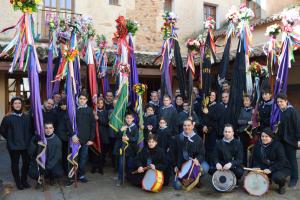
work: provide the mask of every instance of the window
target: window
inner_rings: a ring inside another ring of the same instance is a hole
[[[253,13],[254,11],[255,16],[254,20],[261,19],[261,11],[260,0],[246,0],[246,4],[248,8],[252,9]]]
[[[216,6],[204,4],[204,13],[203,11],[204,15],[204,20],[205,22],[207,18],[210,17],[212,17],[216,22]]]
[[[109,0],[109,5],[119,5],[119,0]]]
[[[172,11],[172,0],[165,0],[164,5],[164,10],[167,11]]]

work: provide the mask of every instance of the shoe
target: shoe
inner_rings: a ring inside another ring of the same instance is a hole
[[[74,181],[75,180],[68,179],[65,184],[65,187],[71,187],[73,185]]]
[[[102,176],[104,174],[103,169],[104,168],[99,168],[98,170],[98,174],[99,172]]]
[[[31,186],[27,181],[23,181],[22,184],[23,188],[26,189],[30,188]]]
[[[16,186],[18,190],[24,190],[24,188],[22,184],[20,183],[16,183]]]
[[[41,183],[37,183],[35,187],[36,190],[38,190],[42,188],[43,187]]]
[[[79,179],[79,181],[83,183],[87,183],[88,181],[86,177],[85,176],[81,176]]]
[[[290,188],[295,189],[296,189],[297,181],[295,180],[290,180],[289,185]]]
[[[52,187],[55,183],[55,182],[53,178],[51,178],[49,183]]]
[[[285,194],[286,190],[287,189],[283,186],[279,186],[278,191],[278,193],[282,195],[283,194]]]
[[[121,180],[118,179],[116,182],[116,186],[119,187],[121,186]]]
[[[94,167],[89,171],[93,174],[96,173],[97,169],[98,168]]]

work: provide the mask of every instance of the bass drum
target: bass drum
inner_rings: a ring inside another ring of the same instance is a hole
[[[251,195],[256,196],[261,196],[264,194],[268,192],[269,186],[269,179],[267,175],[265,174],[260,173],[256,172],[250,172],[245,176],[244,183],[244,187],[247,192]]]
[[[164,181],[164,177],[162,172],[158,170],[149,169],[145,174],[142,183],[142,188],[147,191],[152,192],[160,192],[162,188]]]
[[[212,179],[212,184],[215,189],[220,192],[229,192],[233,190],[235,188],[237,180],[235,175],[232,171],[228,170],[222,171],[218,170],[213,174]]]

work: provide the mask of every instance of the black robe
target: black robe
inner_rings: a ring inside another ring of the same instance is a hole
[[[126,150],[126,157],[128,157],[135,158],[137,154],[138,150],[138,146],[137,144],[139,136],[139,131],[137,126],[134,123],[129,126],[125,132],[125,133],[129,139],[128,143],[130,144]],[[122,141],[123,132],[119,131],[118,134],[120,144],[124,145]]]
[[[172,105],[169,107],[161,107],[158,112],[158,121],[162,118],[164,118],[167,122],[168,127],[172,130],[172,134],[175,135],[177,132],[178,134],[178,116],[176,108]]]
[[[264,100],[259,106],[258,113],[259,111],[259,117],[260,127],[259,129],[261,133],[265,128],[270,127],[270,119],[272,108],[272,106],[274,102],[275,101],[271,100],[266,102]]]
[[[31,139],[34,134],[33,124],[33,120],[29,114],[22,113],[21,115],[18,115],[14,113],[10,113],[5,116],[2,121],[0,129],[0,133],[7,141],[7,148],[10,150],[25,150],[27,149]]]
[[[182,132],[183,130],[183,124],[185,120],[189,118],[189,113],[185,111],[183,111],[179,113],[178,116],[178,128],[179,132]],[[192,115],[193,120],[195,123],[195,129],[200,126],[200,122],[199,118],[193,110]]]
[[[146,142],[148,137],[150,131],[149,131],[147,127],[148,125],[152,125],[153,127],[151,131],[152,134],[155,134],[156,133],[158,124],[157,117],[155,114],[148,116],[144,116],[144,138]]]
[[[171,146],[173,141],[172,136],[171,130],[167,127],[163,129],[160,129],[162,128],[157,129],[156,136],[157,134],[158,143],[158,147],[159,147],[165,151],[163,152],[167,153],[168,150]]]
[[[70,137],[72,134],[72,128],[67,111],[64,111],[60,110],[57,114],[59,120],[58,121],[58,125],[56,131],[57,135],[62,141],[67,142],[68,142]]]
[[[93,111],[90,107],[86,107],[84,108],[78,108],[76,112],[76,119],[78,131],[78,135],[80,142],[81,145],[85,145],[88,141],[93,141],[95,137],[95,133],[96,121],[94,117]]]
[[[102,144],[109,144],[110,141],[109,140],[108,121],[109,122],[108,116],[108,112],[105,110],[97,110],[97,115],[99,119],[98,120],[98,125],[100,136],[101,145]]]
[[[58,125],[58,120],[59,122],[58,116],[56,110],[53,109],[48,111],[49,110],[45,110],[43,107],[42,111],[43,115],[43,119],[44,123],[47,122],[52,122],[54,126],[54,129],[57,129]]]

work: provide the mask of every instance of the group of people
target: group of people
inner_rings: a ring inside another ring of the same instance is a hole
[[[298,180],[298,168],[296,156],[297,150],[300,146],[300,120],[297,110],[289,103],[286,94],[280,94],[273,99],[271,92],[267,90],[262,91],[262,98],[258,111],[258,119],[260,126],[252,131],[252,118],[254,110],[251,97],[246,95],[243,98],[243,106],[236,124],[230,124],[230,119],[228,107],[230,91],[229,83],[225,83],[219,98],[215,91],[210,92],[208,104],[204,104],[198,89],[194,87],[192,102],[185,101],[179,90],[175,91],[174,99],[167,95],[161,97],[159,91],[151,91],[150,100],[144,109],[144,127],[138,127],[138,118],[133,108],[128,107],[124,120],[124,125],[117,132],[109,127],[109,120],[117,100],[112,92],[108,92],[97,99],[97,111],[88,106],[88,95],[81,93],[78,97],[78,106],[76,112],[77,134],[73,133],[67,111],[65,94],[55,94],[52,99],[45,100],[43,107],[44,130],[47,141],[45,170],[41,170],[36,162],[36,158],[38,151],[38,138],[34,133],[32,114],[23,110],[23,101],[19,96],[11,99],[11,111],[3,118],[0,129],[0,133],[7,141],[7,147],[11,161],[11,169],[17,188],[21,190],[30,187],[27,181],[27,176],[37,179],[41,171],[53,183],[56,178],[67,177],[70,167],[67,158],[70,153],[70,140],[81,145],[77,159],[78,167],[76,176],[67,179],[66,186],[70,186],[77,180],[84,183],[88,182],[85,172],[85,167],[89,159],[91,164],[91,173],[103,173],[104,166],[108,165],[108,159],[118,174],[117,186],[121,185],[125,178],[134,185],[141,186],[145,174],[149,169],[162,171],[164,178],[164,185],[169,185],[172,176],[177,176],[186,162],[192,161],[193,166],[200,166],[201,177],[207,174],[213,175],[216,170],[231,170],[239,181],[245,173],[244,167],[262,170],[278,187],[279,194],[285,193],[286,183],[289,177],[289,187],[295,188]],[[275,102],[280,108],[280,121],[276,133],[270,128],[271,109]],[[99,135],[101,143],[101,153],[92,150],[96,135],[96,125],[98,125]],[[143,128],[145,146],[141,150],[138,144],[139,136],[139,128]],[[20,174],[19,163],[20,157],[22,157],[22,168]]]

